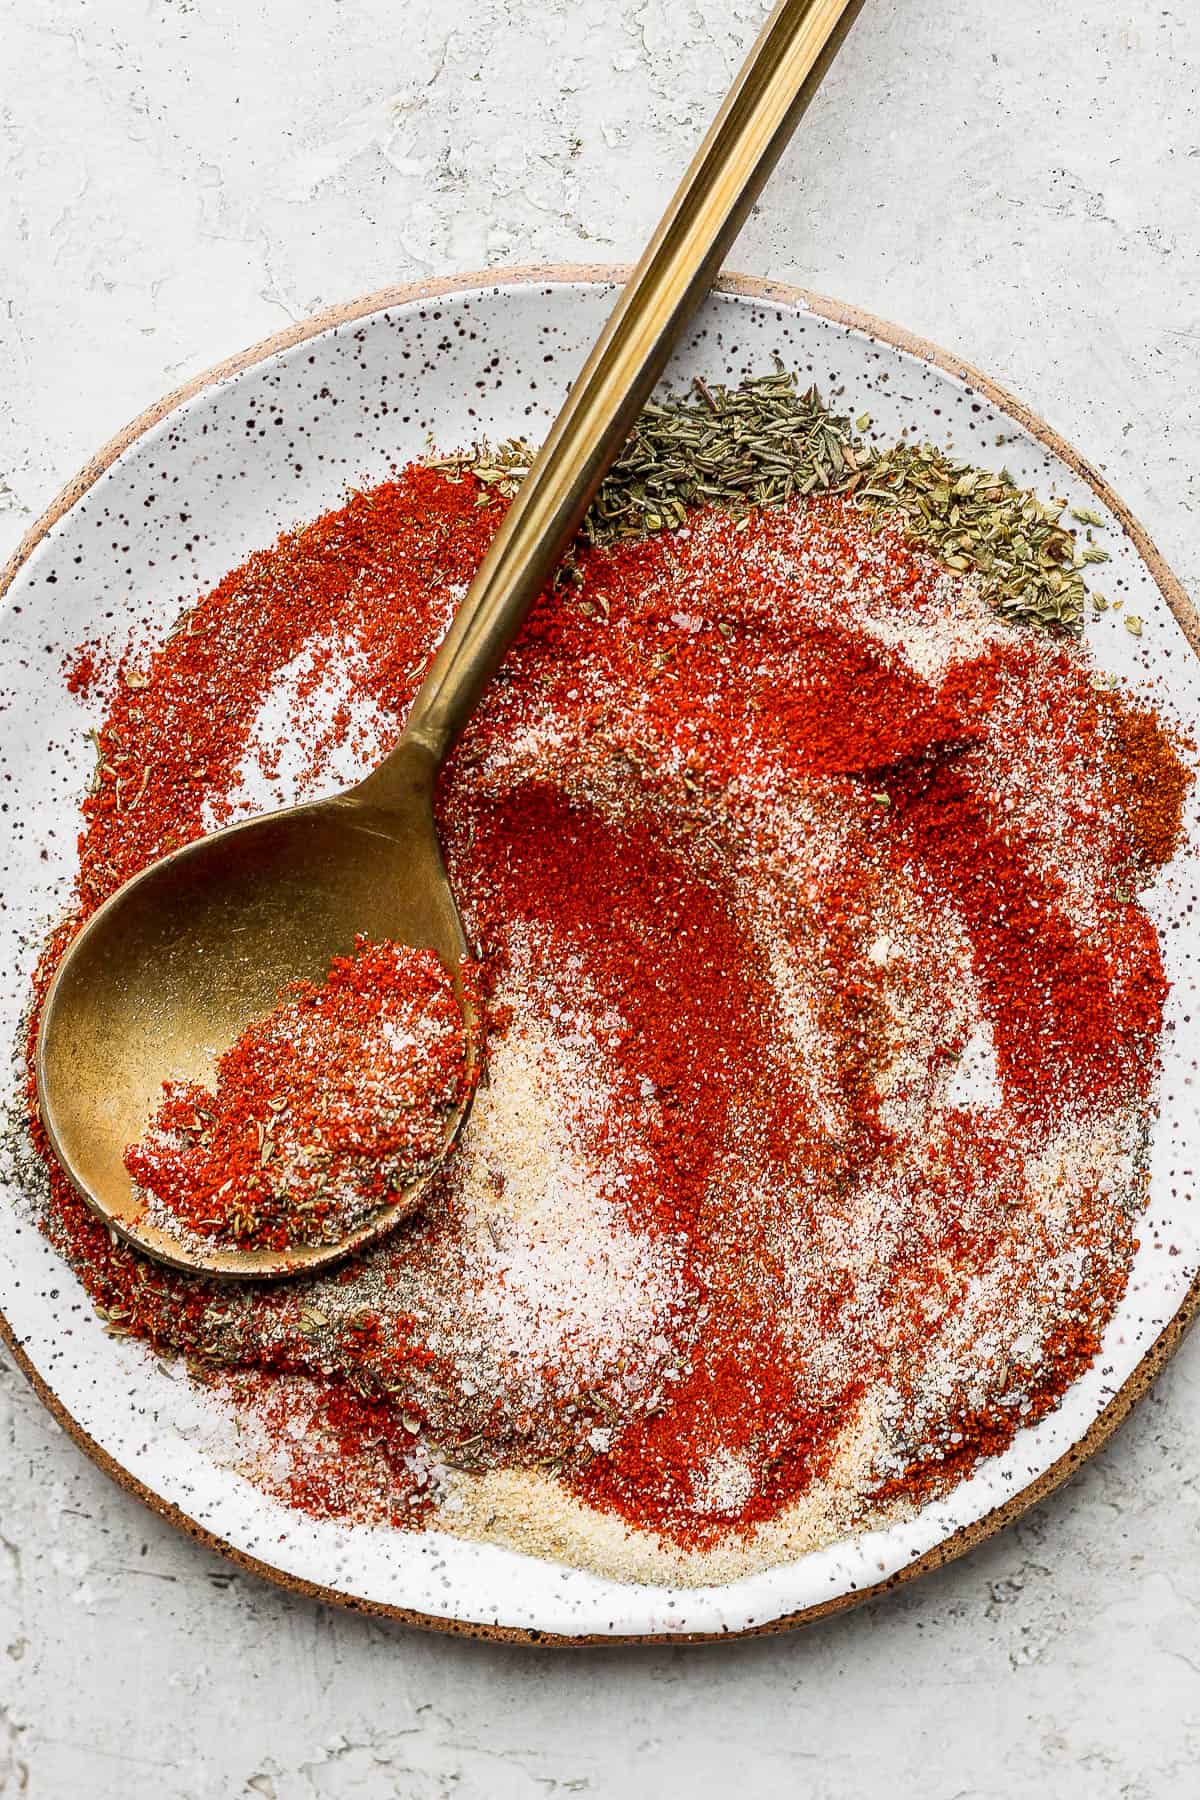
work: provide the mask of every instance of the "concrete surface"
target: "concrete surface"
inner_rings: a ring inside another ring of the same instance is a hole
[[[980,1554],[886,1603],[790,1639],[722,1648],[548,1656],[430,1638],[290,1600],[182,1540],[115,1489],[60,1435],[11,1366],[0,1367],[0,1795],[127,1800],[521,1799],[564,1795],[894,1797],[927,1800],[1143,1800],[1196,1792],[1200,1776],[1200,1338],[1194,1338],[1125,1431],[1070,1488]],[[751,0],[304,0],[9,0],[0,59],[0,554],[93,448],[152,398],[224,354],[328,303],[420,273],[534,258],[605,260],[633,254],[761,15]],[[864,15],[732,263],[852,299],[959,350],[1016,390],[1104,466],[1187,582],[1200,586],[1200,243],[1200,12],[1184,0],[1148,8],[1126,0],[868,1]]]

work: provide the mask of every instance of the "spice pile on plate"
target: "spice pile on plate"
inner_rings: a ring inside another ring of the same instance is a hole
[[[191,1081],[171,1083],[143,1138],[126,1151],[125,1163],[149,1218],[182,1239],[245,1248],[287,1249],[340,1242],[430,1173],[468,1088],[468,1045],[451,979],[431,951],[361,941],[354,957],[335,958],[325,983],[295,982],[268,1016],[251,1024],[217,1063],[215,1092]]]
[[[1089,1364],[1125,1287],[1144,1195],[1165,982],[1155,930],[1138,894],[1172,854],[1189,776],[1154,712],[1120,697],[1095,672],[1077,633],[1084,567],[1059,512],[1011,485],[912,450],[874,461],[810,396],[723,488],[705,475],[712,430],[690,408],[652,415],[655,453],[625,460],[579,546],[568,583],[542,598],[445,772],[440,795],[442,837],[470,936],[478,948],[488,1035],[485,1076],[466,1131],[419,1214],[372,1250],[321,1279],[257,1288],[221,1286],[157,1268],[110,1239],[48,1159],[44,1224],[109,1322],[110,1329],[177,1352],[241,1422],[242,1468],[290,1505],[323,1516],[473,1534],[647,1580],[713,1580],[793,1555],[941,1495],[1044,1414]],[[153,856],[264,805],[331,790],[370,768],[389,749],[450,615],[501,516],[519,452],[419,467],[288,535],[229,574],[165,642],[130,653],[99,688],[98,779],[83,805],[78,909],[47,948],[42,987],[79,920]],[[718,419],[744,402],[706,392],[696,404]],[[660,479],[667,434],[677,506]],[[76,683],[104,681],[94,649]]]

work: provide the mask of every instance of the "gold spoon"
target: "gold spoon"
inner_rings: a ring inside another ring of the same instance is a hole
[[[37,1045],[37,1087],[51,1146],[85,1201],[129,1242],[168,1265],[219,1275],[262,1278],[309,1271],[380,1237],[417,1206],[428,1175],[337,1243],[282,1252],[196,1245],[145,1219],[122,1159],[158,1107],[164,1080],[209,1080],[217,1056],[297,978],[324,979],[332,956],[351,952],[357,935],[433,948],[455,974],[469,950],[435,834],[432,804],[437,772],[536,598],[551,577],[690,316],[715,279],[724,256],[848,30],[863,0],[780,0],[695,157],[496,535],[422,685],[399,743],[377,771],[346,793],[232,826],[161,859],[123,886],[87,922],[67,951],[45,1000]],[[447,1126],[442,1154],[449,1150],[466,1117],[468,1099]],[[472,1044],[476,1025],[460,981],[456,988]]]

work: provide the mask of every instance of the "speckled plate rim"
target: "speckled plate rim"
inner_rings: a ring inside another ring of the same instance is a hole
[[[245,1570],[296,1593],[356,1611],[454,1635],[501,1642],[560,1648],[659,1643],[708,1643],[777,1634],[852,1608],[947,1564],[999,1532],[1068,1480],[1111,1436],[1161,1372],[1200,1312],[1200,1273],[1131,1374],[1085,1431],[1056,1461],[1003,1504],[963,1527],[882,1581],[762,1623],[729,1631],[575,1635],[458,1620],[355,1596],[284,1571],[237,1548],[149,1488],[91,1437],[36,1369],[0,1310],[0,1334],[12,1357],[52,1416],[101,1470],[160,1517]],[[628,267],[608,265],[530,265],[480,271],[389,287],[324,311],[216,364],[149,407],[91,457],[26,534],[0,573],[0,601],[27,559],[49,530],[138,438],[204,390],[327,331],[382,310],[471,290],[540,283],[609,285],[627,280]],[[927,340],[849,304],[790,285],[728,273],[717,283],[717,291],[755,301],[802,309],[938,367],[1004,413],[1088,484],[1123,527],[1193,651],[1200,657],[1200,615],[1150,537],[1103,476],[1041,418],[991,378]]]

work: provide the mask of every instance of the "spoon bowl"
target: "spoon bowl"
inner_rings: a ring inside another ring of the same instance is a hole
[[[432,815],[432,767],[416,746],[407,741],[380,771],[344,794],[231,826],[165,857],[124,885],[86,923],[61,964],[43,1006],[37,1049],[37,1078],[43,1121],[57,1157],[83,1198],[128,1241],[164,1263],[213,1275],[264,1279],[311,1271],[376,1240],[419,1204],[436,1166],[335,1243],[274,1250],[184,1241],[147,1217],[124,1163],[124,1150],[142,1136],[169,1080],[211,1081],[217,1059],[252,1021],[269,1013],[289,981],[325,979],[333,956],[353,953],[357,935],[434,950],[452,977],[464,1022],[468,1059],[463,1101],[446,1123],[439,1164],[465,1123],[477,1073],[479,1025],[459,971],[468,948],[438,847]]]

